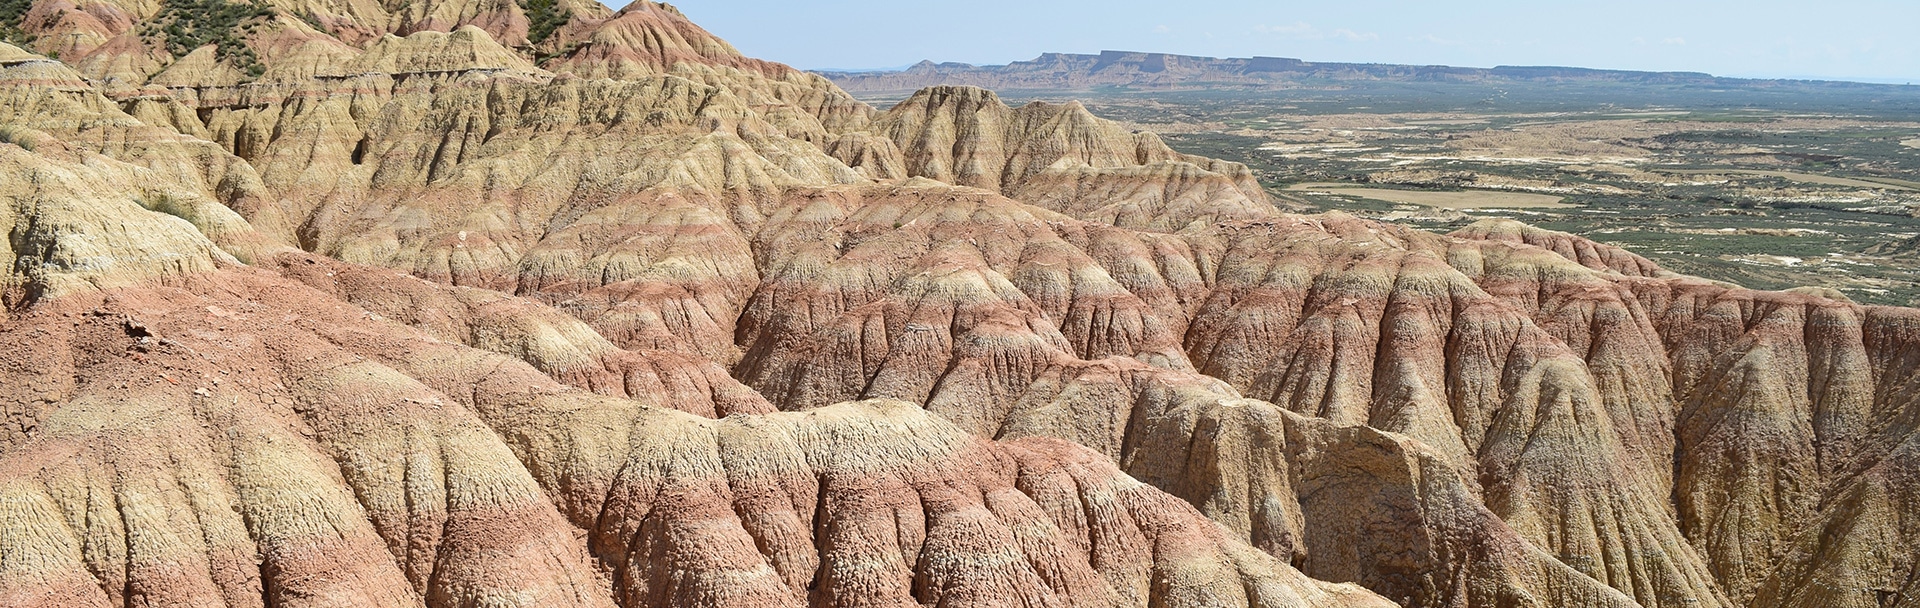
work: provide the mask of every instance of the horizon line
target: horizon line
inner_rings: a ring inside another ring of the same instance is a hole
[[[1049,55],[1070,55],[1093,56],[1110,53],[1158,55],[1214,60],[1268,58],[1294,60],[1309,64],[1334,64],[1433,67],[1490,70],[1505,68],[1553,68],[1653,74],[1683,74],[1742,80],[1841,83],[1895,86],[1920,86],[1914,84],[1920,77],[1898,78],[1859,76],[1715,74],[1710,72],[1685,70],[1659,70],[1543,64],[1502,64],[1489,67],[1432,63],[1403,63],[1379,61],[1330,61],[1274,56],[1222,57],[1153,51],[1138,51],[1104,49],[1094,52],[1044,52],[1034,58],[995,63],[972,63],[961,61],[938,61],[927,59],[902,66],[866,68],[822,68],[816,67],[798,68],[811,73],[867,74],[902,72],[925,63],[939,65],[954,64],[982,68],[1006,67],[1015,63],[1031,62]]]

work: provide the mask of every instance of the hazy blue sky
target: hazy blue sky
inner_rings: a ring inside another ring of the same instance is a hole
[[[1293,0],[951,0],[940,2],[857,0],[681,0],[675,4],[697,22],[751,55],[808,68],[872,68],[902,66],[926,59],[986,64],[1028,59],[1047,51],[1090,53],[1105,49],[1151,51],[1210,56],[1284,56],[1312,60],[1462,65],[1559,65],[1628,69],[1702,71],[1731,76],[1840,78],[1920,83],[1920,0],[1614,0],[1610,1],[1498,0],[1467,1]]]

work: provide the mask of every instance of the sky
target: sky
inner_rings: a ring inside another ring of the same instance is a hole
[[[924,59],[991,65],[1030,59],[1044,52],[1094,53],[1106,49],[1223,57],[1274,56],[1333,62],[1370,62],[1488,67],[1499,65],[1550,65],[1641,70],[1706,72],[1724,76],[1920,82],[1920,0],[1614,0],[1602,2],[1541,0],[1417,1],[1351,0],[948,0],[943,2],[856,0],[680,0],[673,3],[697,23],[729,41],[746,54],[809,69],[868,69],[903,67]]]

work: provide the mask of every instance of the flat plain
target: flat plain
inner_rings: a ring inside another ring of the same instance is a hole
[[[1450,209],[1468,209],[1541,208],[1556,209],[1577,207],[1562,202],[1563,196],[1518,192],[1502,192],[1478,190],[1462,190],[1456,191],[1367,188],[1337,183],[1303,183],[1289,186],[1286,190],[1311,195],[1323,195],[1364,199]]]

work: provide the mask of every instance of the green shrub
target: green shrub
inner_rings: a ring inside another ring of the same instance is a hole
[[[549,51],[540,51],[536,49],[533,53],[535,65],[545,66],[548,61],[555,58],[570,55],[581,47],[581,43],[576,42],[555,48]]]
[[[537,45],[549,38],[556,30],[570,21],[571,15],[557,6],[557,0],[521,0],[520,6],[530,20],[528,35],[528,45]]]
[[[34,41],[34,37],[24,32],[20,28],[26,14],[32,5],[32,0],[0,0],[0,41],[22,46],[29,44]]]
[[[166,0],[161,10],[143,33],[151,38],[157,38],[172,56],[181,57],[206,44],[216,45],[216,58],[228,62],[254,79],[265,72],[257,55],[245,42],[244,35],[258,27],[261,21],[274,15],[273,8],[257,0],[232,1],[226,0]]]

